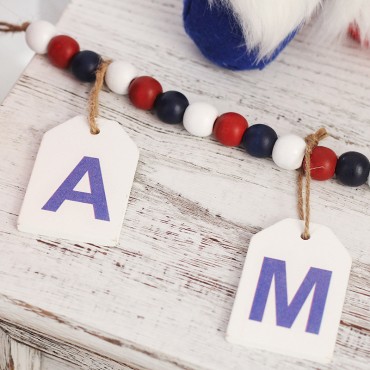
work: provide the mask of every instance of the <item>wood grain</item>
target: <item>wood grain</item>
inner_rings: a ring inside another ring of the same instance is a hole
[[[43,56],[36,56],[0,109],[1,134],[0,195],[0,318],[32,334],[45,336],[56,341],[80,348],[134,368],[161,369],[318,369],[317,364],[231,345],[225,341],[225,332],[250,238],[258,231],[286,217],[296,217],[296,173],[280,170],[271,161],[252,158],[240,148],[225,148],[211,138],[193,138],[179,125],[163,125],[151,114],[133,108],[126,97],[116,96],[105,89],[101,95],[101,117],[119,121],[141,149],[141,156],[121,236],[120,245],[114,248],[39,237],[18,232],[15,224],[43,132],[78,114],[85,113],[90,85],[77,82],[68,72],[53,68]],[[165,89],[179,89],[193,101],[199,100],[211,102],[222,112],[234,110],[245,115],[251,123],[268,123],[280,134],[291,132],[304,136],[324,125],[332,136],[323,143],[339,153],[349,150],[357,150],[370,157],[370,125],[368,99],[370,88],[370,65],[368,52],[359,50],[354,44],[332,47],[310,43],[305,34],[299,35],[273,64],[262,71],[236,73],[215,67],[204,59],[184,33],[181,22],[181,2],[173,0],[105,0],[73,0],[58,25],[60,31],[75,36],[83,48],[96,51],[107,57],[130,61],[144,74],[153,75],[161,81]],[[333,180],[323,183],[314,183],[312,190],[312,221],[328,225],[349,250],[354,261],[333,362],[319,368],[366,369],[370,353],[370,259],[369,248],[370,194],[368,185],[355,189],[342,186]],[[49,346],[45,343],[44,352],[67,359],[69,353],[58,348],[53,354],[51,339]]]

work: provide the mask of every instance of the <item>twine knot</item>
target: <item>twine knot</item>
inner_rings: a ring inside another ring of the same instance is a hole
[[[329,136],[325,128],[321,128],[314,133],[309,135],[305,139],[306,145],[304,161],[304,166],[302,166],[298,174],[298,208],[299,218],[304,221],[304,230],[301,236],[303,240],[308,240],[310,237],[309,227],[310,219],[310,193],[311,171],[311,155],[314,148],[318,145],[320,141]],[[303,193],[303,178],[306,174],[305,194],[306,196],[304,201]]]
[[[325,138],[328,137],[328,134],[325,128],[320,128],[320,129],[315,132],[315,133],[308,135],[305,139],[305,141],[307,145],[306,152],[308,149],[311,153],[313,149],[313,148],[317,146],[318,146],[319,142]]]

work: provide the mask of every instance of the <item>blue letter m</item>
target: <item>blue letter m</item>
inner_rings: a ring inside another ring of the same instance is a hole
[[[65,200],[90,204],[93,206],[95,219],[110,221],[102,176],[99,159],[85,156],[77,165],[52,196],[41,209],[56,212]],[[88,193],[74,190],[74,189],[86,173],[88,174],[90,183],[91,193]]]
[[[288,304],[287,289],[286,266],[285,261],[265,257],[262,266],[249,318],[251,320],[258,321],[262,321],[266,304],[273,278],[275,282],[276,324],[290,329],[312,289],[314,290],[310,311],[306,328],[306,332],[317,334],[319,333],[323,314],[327,296],[332,272],[327,270],[311,267],[308,272],[290,304]]]

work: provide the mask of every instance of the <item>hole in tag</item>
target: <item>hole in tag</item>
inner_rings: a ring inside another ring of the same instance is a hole
[[[309,240],[310,238],[310,236],[306,237],[305,238],[304,233],[301,234],[301,239],[304,240]]]
[[[93,135],[98,135],[100,133],[100,129],[98,127],[96,130],[90,129],[90,133]]]

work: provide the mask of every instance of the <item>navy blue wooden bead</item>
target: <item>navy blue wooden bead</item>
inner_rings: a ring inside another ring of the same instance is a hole
[[[86,82],[94,82],[96,78],[96,72],[101,62],[101,56],[93,51],[85,50],[77,53],[73,58],[71,62],[71,69],[74,76],[81,81]]]
[[[174,124],[181,123],[183,119],[184,113],[189,104],[188,99],[181,93],[177,91],[167,91],[167,92],[160,94],[157,98],[154,105],[154,109],[159,119],[164,122],[170,124]]]
[[[262,124],[256,124],[249,127],[245,132],[243,136],[242,142],[246,150],[250,155],[261,158],[270,157],[275,143],[278,137],[275,131],[270,127],[266,125]]]
[[[360,186],[366,182],[368,178],[370,169],[370,163],[368,158],[364,155],[358,152],[351,151],[342,154],[338,159],[336,167],[336,175],[340,182],[348,186],[355,187]]]

